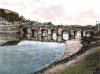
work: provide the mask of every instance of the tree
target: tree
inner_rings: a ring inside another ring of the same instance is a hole
[[[44,25],[53,25],[52,22],[48,22],[46,23],[45,21]]]
[[[25,17],[21,15],[19,18],[20,21],[25,22],[26,21]]]
[[[2,8],[1,10],[0,8],[0,17],[2,17],[6,19],[7,19],[7,15]]]
[[[52,22],[48,22],[47,25],[53,25]]]
[[[18,21],[19,15],[18,14],[11,13],[7,14],[7,17],[6,17],[9,22],[11,22]]]
[[[20,20],[19,19],[19,15],[13,12],[11,13],[12,12],[7,13],[6,14],[5,9],[0,9],[0,17],[5,18],[7,21],[12,22]]]

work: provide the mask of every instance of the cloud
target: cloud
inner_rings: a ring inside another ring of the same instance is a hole
[[[92,19],[99,18],[99,14],[98,16],[97,13],[93,10],[91,9],[86,11],[80,12],[80,16],[84,18],[91,18]]]
[[[70,11],[64,15],[62,19],[56,19],[56,21],[64,22],[62,23],[64,24],[68,24],[66,23],[70,24],[74,24],[85,25],[93,23],[91,24],[94,25],[95,25],[95,21],[98,19],[100,19],[98,14],[92,9],[87,9],[89,10],[80,11],[76,13],[71,13]],[[69,14],[70,13],[72,14]]]
[[[41,0],[19,0],[21,1],[17,0],[2,0],[0,3],[0,7],[12,9],[12,7],[15,11],[16,10],[19,8],[19,9],[23,8],[24,9],[29,8],[33,8],[31,7],[35,8],[37,4],[38,5],[43,3],[42,2]]]
[[[45,22],[48,20],[48,21],[55,22],[56,25],[56,23],[58,24],[59,22],[63,22],[67,24],[74,23],[72,24],[77,23],[83,23],[87,24],[87,21],[93,24],[95,24],[91,21],[94,21],[98,19],[99,21],[100,17],[99,19],[100,13],[100,8],[99,6],[100,0],[82,0],[84,1],[76,0],[0,0],[0,7],[3,8],[12,10],[19,13],[21,15],[22,15],[26,18],[28,18],[32,20],[40,19],[40,23],[41,21],[41,20]]]
[[[38,15],[46,19],[55,19],[61,17],[62,17],[66,14],[65,13],[64,7],[57,5],[56,6],[54,5],[46,7],[41,7],[35,10],[33,13],[34,14]]]

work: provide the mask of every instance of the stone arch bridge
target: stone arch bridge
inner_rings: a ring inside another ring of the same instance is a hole
[[[43,34],[45,33],[47,35],[51,35],[52,38],[53,33],[56,33],[57,36],[60,36],[58,35],[63,36],[64,32],[67,32],[70,40],[73,36],[74,39],[78,31],[81,35],[81,37],[86,36],[88,35],[86,34],[90,35],[90,32],[93,31],[93,27],[81,27],[83,26],[77,27],[72,27],[68,26],[70,27],[65,27],[61,25],[62,26],[58,26],[50,25],[51,26],[43,25],[38,25],[40,26],[35,25],[29,26],[22,25],[18,27],[18,34],[28,34],[29,33],[33,35],[33,36],[41,34],[39,35],[44,36]]]

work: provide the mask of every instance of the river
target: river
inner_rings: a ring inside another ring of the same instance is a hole
[[[54,33],[53,37],[53,41],[51,38],[47,37],[42,38],[40,37],[36,38],[35,36],[35,38],[31,38],[30,36],[25,37],[14,35],[12,35],[0,34],[0,41],[5,41],[1,47],[0,45],[0,74],[30,74],[45,67],[54,62],[60,59],[64,53],[65,47],[65,42],[60,40],[62,39],[57,37],[56,36]],[[66,32],[63,37],[64,37],[65,40],[69,39],[68,38],[68,36]],[[11,41],[16,41],[13,43],[9,41]]]

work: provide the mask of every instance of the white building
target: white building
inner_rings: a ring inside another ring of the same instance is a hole
[[[9,25],[9,22],[4,18],[0,17],[0,25]]]

